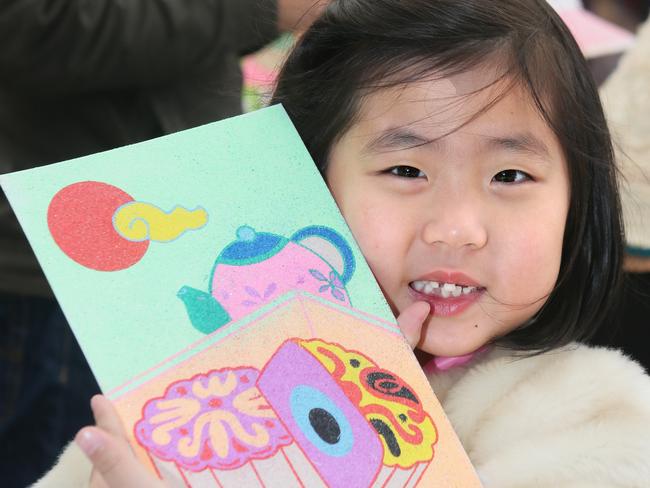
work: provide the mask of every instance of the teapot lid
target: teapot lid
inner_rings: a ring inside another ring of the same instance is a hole
[[[265,260],[274,255],[281,250],[288,241],[285,237],[270,233],[256,232],[252,227],[244,225],[238,228],[236,232],[237,240],[228,245],[221,253],[218,258],[218,262],[225,264],[236,265],[244,265],[259,262]]]

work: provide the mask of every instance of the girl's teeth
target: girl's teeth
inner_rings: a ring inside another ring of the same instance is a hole
[[[429,282],[424,286],[424,290],[423,288],[425,294],[430,294],[434,291],[433,290],[439,287],[439,284],[436,282]]]
[[[429,295],[438,295],[447,298],[450,296],[457,297],[469,294],[475,291],[478,287],[470,286],[465,287],[451,283],[441,283],[433,281],[414,281],[411,286],[417,291]]]

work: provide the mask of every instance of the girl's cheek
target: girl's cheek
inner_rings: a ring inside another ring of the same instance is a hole
[[[517,238],[510,232],[510,238],[497,247],[501,249],[500,257],[498,261],[496,271],[503,273],[503,279],[507,280],[512,286],[509,286],[513,301],[535,301],[549,294],[555,285],[559,271],[562,248],[562,238],[557,229],[549,228],[547,232],[543,231],[543,226],[535,226],[522,233]]]
[[[390,295],[395,287],[395,276],[405,258],[400,253],[399,237],[404,234],[396,227],[389,214],[371,201],[365,202],[359,202],[359,207],[354,220],[348,222],[360,248],[381,288],[385,295]]]
[[[384,214],[381,208],[373,204],[373,201],[368,199],[359,199],[356,204],[354,209],[349,209],[348,213],[349,217],[345,216],[349,225],[363,253],[372,256],[381,250],[383,243],[390,238],[391,234],[390,229],[390,222],[386,222],[382,217]]]

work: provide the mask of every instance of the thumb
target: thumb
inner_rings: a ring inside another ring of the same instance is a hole
[[[425,320],[431,311],[431,306],[427,302],[419,301],[410,305],[401,312],[397,319],[398,324],[407,341],[412,348],[415,348],[420,341],[422,332],[422,327]]]
[[[76,436],[75,441],[93,464],[94,469],[101,477],[105,486],[118,488],[160,487],[165,486],[157,479],[142,465],[138,461],[131,450],[116,412],[108,400],[103,397],[95,396],[91,403],[95,417],[97,427],[86,427],[80,430]]]
[[[75,436],[75,441],[90,460],[95,470],[101,477],[107,487],[133,488],[145,486],[157,486],[158,481],[137,461],[127,444],[102,430],[96,427],[85,427]]]

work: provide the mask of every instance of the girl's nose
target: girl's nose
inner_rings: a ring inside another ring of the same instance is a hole
[[[428,216],[423,225],[422,232],[422,240],[429,245],[439,244],[455,248],[482,248],[487,243],[488,235],[485,218],[478,202],[470,202],[461,198],[452,200],[448,204],[440,206],[433,206],[427,214]]]

